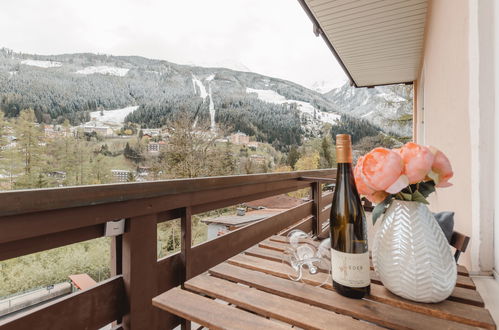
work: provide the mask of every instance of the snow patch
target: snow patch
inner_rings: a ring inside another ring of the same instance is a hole
[[[104,74],[118,76],[122,77],[126,75],[130,69],[126,68],[121,68],[109,66],[89,66],[91,67],[86,67],[83,69],[76,71],[76,73],[81,74],[87,75],[92,74]]]
[[[211,74],[211,75],[204,79],[207,81],[211,81],[215,78],[215,74]]]
[[[283,96],[272,90],[263,90],[250,88],[246,88],[246,93],[256,93],[259,99],[266,102],[270,103],[279,104],[286,104],[295,103],[298,110],[319,120],[319,121],[334,124],[342,117],[337,114],[326,112],[321,111],[314,108],[310,103],[302,101],[294,100],[288,100]]]
[[[389,102],[407,102],[407,99],[404,98],[393,93],[381,93],[377,95],[377,96]]]
[[[193,74],[192,73],[192,78],[194,90],[197,95],[197,88],[195,87],[198,87],[200,92],[200,97],[203,98],[203,102],[208,96],[209,98],[209,103],[210,123],[211,131],[214,131],[216,129],[215,120],[215,112],[211,89],[210,81],[214,79],[214,74],[206,78],[208,82],[209,92],[207,92],[205,87],[203,83]],[[194,127],[197,122],[196,118],[194,125]]]
[[[185,64],[192,66],[196,66],[210,68],[225,68],[237,71],[246,72],[252,72],[252,70],[242,63],[241,62],[230,59],[220,59],[222,60],[210,61],[202,61],[194,63],[195,62],[190,61]]]
[[[209,95],[208,93],[209,99],[209,105],[210,121],[211,131],[215,131],[216,128],[215,123],[215,113],[214,104],[212,96],[211,85],[209,85]]]
[[[375,111],[369,111],[369,112],[363,115],[361,115],[361,119],[362,118],[366,117],[370,115]]]
[[[34,66],[44,68],[48,68],[61,67],[63,63],[54,61],[30,60],[24,60],[20,62],[22,64],[30,66]]]
[[[317,81],[313,83],[312,82],[311,89],[319,93],[324,94],[328,92],[329,92],[339,86],[336,84],[332,82],[321,80],[323,81]]]
[[[116,126],[121,126],[124,122],[126,116],[131,113],[135,111],[140,106],[131,106],[124,108],[120,109],[108,110],[103,110],[101,116],[101,111],[95,111],[90,113],[91,123],[96,123],[105,125]]]
[[[194,75],[192,75],[193,87],[194,87],[194,91],[197,95],[197,91],[196,86],[199,88],[200,94],[199,96],[205,100],[208,94],[205,87],[201,81]]]

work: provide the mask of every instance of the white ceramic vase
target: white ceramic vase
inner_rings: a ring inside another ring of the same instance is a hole
[[[457,270],[450,246],[444,234],[433,215],[424,203],[394,200],[386,211],[374,240],[373,251],[373,261],[374,267],[385,287],[392,292],[404,298],[419,302],[432,303],[443,301],[453,292],[457,277]]]

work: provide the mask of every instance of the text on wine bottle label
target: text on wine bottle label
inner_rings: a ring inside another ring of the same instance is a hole
[[[350,287],[367,287],[370,283],[370,270],[369,253],[367,252],[358,254],[346,253],[331,249],[331,254],[332,276],[334,281],[342,285]]]

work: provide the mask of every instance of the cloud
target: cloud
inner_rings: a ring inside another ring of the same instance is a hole
[[[337,86],[346,81],[346,77],[323,41],[312,34],[312,24],[296,0],[184,0],[180,1],[164,0],[94,0],[78,1],[56,0],[17,0],[0,2],[0,38],[1,46],[28,53],[51,54],[82,52],[107,53],[117,55],[137,55],[185,64],[218,65],[222,61],[238,62],[256,72],[293,81],[309,87],[316,81],[328,81]]]

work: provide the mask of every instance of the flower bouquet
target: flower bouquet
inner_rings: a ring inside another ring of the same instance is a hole
[[[357,190],[371,201],[377,204],[372,213],[374,223],[384,213],[383,221],[380,225],[375,236],[372,252],[374,267],[385,287],[394,293],[407,299],[427,303],[443,301],[453,292],[457,277],[457,270],[450,246],[444,234],[427,206],[427,197],[438,187],[450,187],[449,179],[453,176],[452,167],[447,157],[436,148],[422,146],[415,143],[408,143],[401,148],[392,150],[381,148],[376,148],[358,160],[354,172]]]
[[[412,201],[429,204],[426,198],[435,191],[435,187],[448,187],[452,185],[449,181],[454,174],[449,160],[444,153],[433,147],[426,147],[410,142],[398,149],[376,148],[358,159],[354,172],[356,185],[359,193],[377,205],[373,211],[373,223],[376,221],[393,199],[404,201]]]

